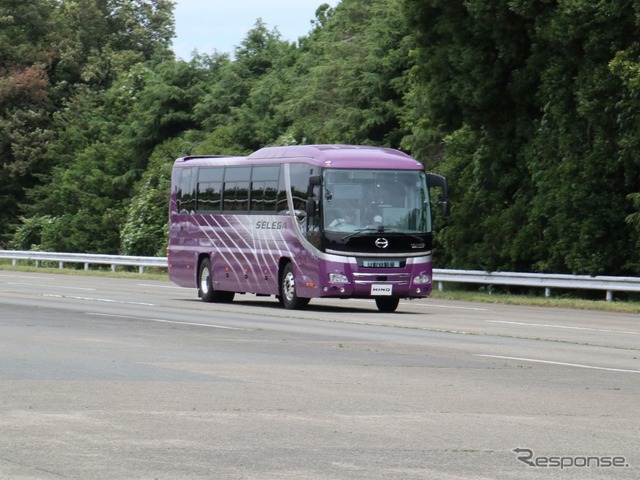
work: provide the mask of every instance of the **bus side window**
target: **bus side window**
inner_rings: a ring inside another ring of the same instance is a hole
[[[176,168],[175,173],[175,179],[176,199],[177,213],[182,214],[192,213],[195,209],[196,195],[194,181],[194,168],[184,167],[186,168]]]
[[[221,210],[222,196],[222,183],[224,172],[224,167],[208,167],[199,169],[197,189],[197,212],[216,212]]]
[[[241,211],[245,212],[249,210],[249,195],[250,183],[251,167],[227,167],[225,171],[223,201],[223,211]]]
[[[317,230],[317,225],[314,223],[318,221],[319,216],[314,216],[309,219],[307,217],[307,200],[309,197],[309,185],[310,177],[318,174],[318,170],[309,164],[300,163],[296,164],[291,164],[290,167],[291,192],[295,214],[300,223],[305,225],[304,227],[309,233]],[[308,222],[314,222],[313,224]]]
[[[275,166],[254,166],[252,174],[250,211],[268,212],[272,213],[276,211],[277,205],[278,185],[280,173],[280,165]]]
[[[285,177],[285,168],[281,166],[279,175],[278,188],[276,199],[276,210],[277,214],[281,215],[285,215],[288,210],[288,206],[286,186]]]
[[[291,184],[293,204],[294,209],[306,212],[306,207],[308,195],[307,191],[308,189],[310,176],[317,174],[316,169],[310,165],[301,163],[299,164],[292,164],[290,168]]]

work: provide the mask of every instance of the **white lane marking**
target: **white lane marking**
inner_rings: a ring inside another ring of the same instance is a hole
[[[437,308],[452,309],[466,310],[477,311],[490,311],[486,308],[471,307],[455,306],[445,305],[441,305],[429,303],[420,303],[404,302],[399,304],[402,306],[412,306],[418,308],[433,307]],[[356,302],[364,302],[371,303],[373,300],[373,298],[369,299],[349,299],[349,301]],[[335,300],[331,299],[327,298],[329,300]]]
[[[70,289],[73,290],[91,291],[95,291],[97,289],[93,288],[75,287],[65,286],[46,284],[38,284],[19,282],[7,282],[8,286],[9,285],[32,286],[44,288]]]
[[[148,318],[135,317],[118,315],[97,313],[91,312],[85,312],[86,315],[105,317],[117,318],[151,322],[181,325],[196,326],[220,329],[237,330],[246,330],[248,329],[241,328],[217,325],[191,322],[182,322]]]
[[[168,289],[187,290],[186,288],[177,286],[165,285],[144,284],[136,284],[139,286],[146,287],[159,288]],[[196,288],[192,289],[195,290],[195,289]]]
[[[470,310],[473,311],[488,311],[490,310],[486,308],[470,307],[455,306],[445,305],[441,305],[429,303],[425,303],[424,306],[427,307],[432,307],[448,309]]]
[[[504,321],[492,320],[488,320],[487,323],[495,323],[517,325],[526,326],[543,327],[563,329],[574,330],[592,331],[596,332],[607,333],[616,333],[634,335],[640,335],[640,332],[634,331],[625,331],[606,329],[599,329],[587,327],[566,326],[564,325],[548,324],[528,323],[524,322]]]
[[[135,305],[148,306],[157,306],[151,303],[122,301],[117,300],[100,298],[92,297],[88,297],[70,296],[64,295],[46,294],[42,294],[43,297],[47,297],[67,299],[81,300],[97,302],[101,302],[121,304]]]
[[[482,357],[499,359],[519,361],[535,363],[540,363],[553,365],[574,367],[579,368],[599,370],[610,371],[614,372],[635,373],[640,374],[640,370],[624,369],[578,364],[537,359],[526,358],[505,356],[493,355],[477,354],[476,357]]]
[[[23,279],[25,278],[29,279],[46,280],[46,278],[44,277],[31,276],[21,275],[4,274],[0,274],[0,278],[19,278]]]

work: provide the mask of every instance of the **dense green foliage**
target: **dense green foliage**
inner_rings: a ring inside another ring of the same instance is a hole
[[[630,196],[640,190],[640,162],[638,137],[638,70],[640,2],[576,0],[543,1],[539,0],[481,1],[405,0],[406,12],[416,36],[415,84],[422,101],[415,116],[429,122],[431,137],[416,143],[416,152],[425,151],[430,139],[442,135],[445,156],[438,168],[449,177],[455,189],[452,221],[443,234],[448,267],[478,266],[490,270],[528,270],[596,274],[637,273],[640,269],[637,205],[633,207]]]
[[[171,0],[0,0],[0,246],[83,252],[164,255],[169,177],[172,159],[185,154],[244,154],[266,145],[306,143],[356,143],[388,146],[405,150],[451,181],[452,218],[439,222],[437,263],[449,268],[612,274],[639,274],[640,263],[640,1],[545,0],[344,0],[335,8],[320,4],[307,35],[294,45],[258,19],[234,53],[197,54],[189,61],[177,60],[170,48],[174,29]]]

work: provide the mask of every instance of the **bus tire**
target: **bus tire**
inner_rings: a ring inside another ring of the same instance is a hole
[[[198,278],[198,293],[200,298],[204,302],[229,303],[233,301],[234,296],[234,292],[220,291],[214,290],[211,278],[211,263],[209,258],[204,258],[200,264]]]
[[[392,313],[396,310],[399,303],[399,297],[386,297],[384,298],[377,298],[375,299],[377,307],[380,312],[388,313]]]
[[[279,299],[284,308],[292,310],[304,308],[309,303],[310,299],[298,297],[295,285],[296,280],[293,271],[292,263],[287,263],[284,268],[283,271],[280,284],[280,297]]]

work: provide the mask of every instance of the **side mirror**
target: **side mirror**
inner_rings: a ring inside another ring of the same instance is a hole
[[[450,210],[448,198],[448,182],[444,176],[432,173],[427,173],[426,175],[428,187],[440,188],[442,191],[439,197],[439,201],[441,202],[441,207],[442,213],[445,218],[449,216]]]
[[[312,218],[310,217],[315,217],[316,207],[316,202],[313,198],[309,198],[307,199],[306,208],[306,213],[307,217]]]
[[[312,186],[317,186],[321,185],[321,183],[322,177],[319,175],[311,175],[309,178],[309,186],[314,187]]]
[[[309,178],[308,188],[307,191],[307,195],[310,196],[314,193],[313,192],[314,187],[319,186],[322,184],[322,177],[319,175],[311,175]]]

